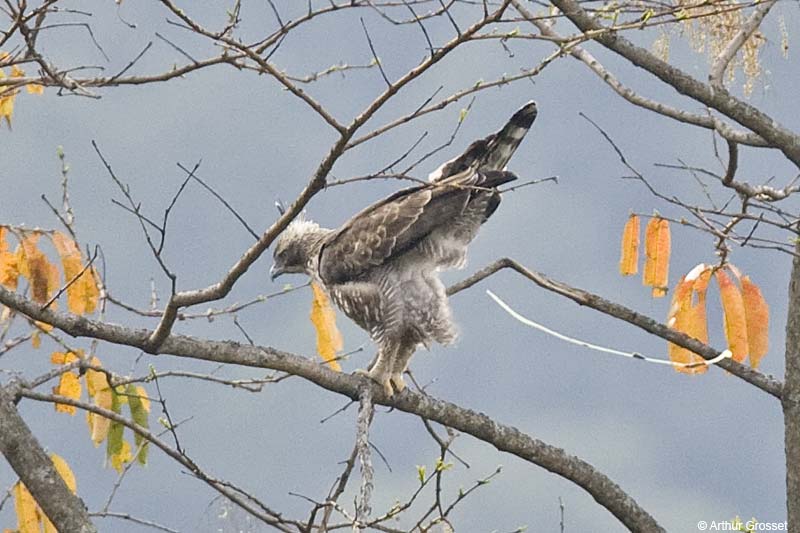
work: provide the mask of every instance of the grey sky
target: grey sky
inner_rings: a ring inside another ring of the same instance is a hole
[[[523,327],[493,304],[483,290],[490,289],[531,319],[591,342],[660,357],[667,355],[664,341],[541,290],[514,274],[502,273],[451,299],[461,336],[457,346],[417,353],[410,368],[434,396],[480,411],[583,458],[614,479],[670,531],[694,531],[698,520],[725,520],[737,515],[771,521],[785,520],[782,420],[778,401],[720,370],[689,378],[667,368],[591,352]],[[184,176],[175,163],[191,166],[202,159],[199,173],[259,232],[276,219],[275,199],[293,200],[334,140],[332,129],[269,77],[218,66],[164,84],[103,90],[101,99],[21,95],[17,100],[13,131],[0,131],[0,222],[54,228],[58,223],[38,196],[59,197],[57,146],[63,146],[70,166],[71,197],[82,242],[102,245],[112,294],[142,307],[148,304],[152,276],[164,297],[168,286],[143,239],[137,221],[109,201],[120,196],[90,145],[93,139],[147,212],[158,218]],[[508,167],[525,179],[559,175],[559,185],[548,183],[511,192],[472,245],[467,270],[445,276],[456,281],[498,257],[511,256],[530,268],[617,301],[661,320],[667,315],[668,298],[653,301],[639,279],[623,279],[617,274],[618,241],[627,213],[659,211],[677,218],[685,214],[653,198],[639,182],[619,179],[628,173],[601,135],[577,113],[584,112],[609,133],[639,170],[663,191],[701,202],[701,192],[691,175],[654,167],[652,163],[684,161],[717,169],[709,134],[629,106],[575,59],[561,59],[534,79],[480,93],[454,144],[414,171],[419,178],[502,124],[525,100],[537,100],[540,117]],[[212,474],[238,483],[290,516],[304,516],[308,505],[289,491],[322,499],[353,446],[355,408],[321,425],[319,421],[347,401],[295,377],[254,394],[197,382],[163,381],[163,388],[173,418],[195,417],[179,431],[189,455]],[[562,479],[464,435],[453,447],[472,467],[455,466],[445,479],[449,497],[503,465],[503,473],[459,507],[453,518],[458,531],[509,531],[526,523],[532,531],[557,531],[560,497],[565,502],[567,531],[623,531],[622,526],[584,492]],[[61,29],[42,35],[42,48],[63,65],[103,65],[112,73],[126,65],[158,31],[200,58],[215,52],[206,42],[164,22],[168,14],[159,4],[127,1],[118,9],[110,0],[92,5],[94,34],[112,60],[108,64],[80,29]],[[179,275],[179,289],[202,287],[219,279],[253,239],[206,191],[191,183],[172,213],[165,258]],[[214,494],[154,449],[147,468],[133,468],[113,507],[185,531],[216,531]],[[552,49],[547,43],[511,42],[512,58],[494,41],[468,44],[399,95],[364,131],[413,110],[441,84],[443,94],[534,65]],[[416,464],[433,468],[438,449],[415,417],[379,409],[371,440],[387,456],[392,472],[377,461],[376,510],[380,512],[416,489]],[[51,406],[22,402],[21,410],[46,448],[63,456],[75,470],[80,494],[92,510],[102,505],[117,476],[103,467],[104,449],[93,449],[82,418],[55,414]],[[323,18],[287,40],[273,61],[298,76],[338,63],[365,64],[372,60],[355,12]],[[750,100],[790,128],[800,130],[795,98],[800,71],[795,57],[783,60],[777,40],[777,15],[784,15],[791,40],[800,35],[796,5],[781,5],[764,26],[770,40],[763,50],[766,73]],[[403,153],[425,130],[429,132],[417,155],[447,140],[466,102],[460,102],[346,154],[331,172],[337,179],[374,172]],[[310,292],[304,289],[255,307],[238,317],[255,342],[314,357],[314,332],[309,320]],[[760,284],[772,311],[769,352],[762,371],[781,377],[789,257],[781,253],[736,248],[731,260]],[[307,89],[345,122],[385,88],[378,70],[372,69],[331,76]],[[418,27],[393,27],[368,10],[362,11],[388,75],[393,80],[418,63],[427,50]],[[308,216],[330,227],[404,184],[375,181],[325,190],[308,206]],[[691,230],[674,226],[670,284],[700,261],[714,261],[713,241]],[[757,183],[773,175],[780,184],[797,174],[776,152],[742,148],[740,177]],[[616,58],[590,47],[624,82],[661,101],[685,105],[687,101]],[[269,258],[263,256],[237,285],[227,303],[280,289],[268,281]],[[37,351],[27,346],[2,357],[0,368],[33,374],[49,367],[47,346]],[[176,332],[218,339],[243,339],[228,316],[214,321],[177,322]],[[366,335],[339,314],[346,349],[365,348],[342,365],[347,372],[366,365],[374,351]],[[244,35],[254,39],[275,23],[265,1],[243,5]],[[159,40],[134,70],[141,73],[162,71],[185,59]],[[148,355],[135,368],[140,375],[148,368],[211,371],[211,364]],[[121,373],[129,373],[138,352],[104,344],[97,351],[104,364]],[[706,61],[673,36],[673,60],[699,77],[705,77]],[[199,20],[217,26],[224,20],[226,3],[185,6]],[[446,42],[455,33],[446,19],[438,18],[426,25],[434,43]],[[721,317],[711,301],[712,345],[722,348]],[[108,320],[139,326],[155,325],[112,308]],[[253,369],[225,368],[221,376],[260,377]],[[103,531],[139,531],[127,523],[104,521]],[[286,19],[305,2],[276,2]],[[0,464],[0,489],[15,481],[6,463]],[[8,505],[0,514],[0,526],[13,527],[13,515]],[[460,8],[460,22],[474,19],[467,8]],[[796,198],[783,207],[797,213]],[[729,194],[713,187],[715,199]]]

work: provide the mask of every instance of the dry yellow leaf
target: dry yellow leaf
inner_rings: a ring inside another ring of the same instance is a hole
[[[91,369],[87,369],[85,376],[88,394],[93,397],[100,391],[106,390],[110,388],[107,378],[105,373]],[[92,357],[89,363],[93,366],[101,366],[100,360],[96,357]]]
[[[52,364],[61,365],[72,363],[82,357],[82,350],[77,350],[77,353],[69,352],[64,353],[62,352],[52,352],[50,358]]]
[[[720,290],[721,301],[724,314],[724,329],[729,348],[735,361],[742,362],[746,357],[749,350],[745,309],[741,292],[739,288],[721,268],[715,274]]]
[[[44,322],[39,321],[35,321],[34,323],[38,329],[44,332],[48,332],[52,331],[53,327],[53,326]],[[53,308],[57,308],[57,302],[53,302],[50,307]]]
[[[673,329],[684,332],[685,328],[687,301],[689,306],[691,302],[691,292],[693,284],[691,281],[687,281],[682,277],[676,286],[673,293],[672,300],[667,320],[667,324]],[[668,345],[668,354],[671,361],[678,363],[690,363],[692,353],[677,345],[670,342]],[[673,368],[679,372],[692,373],[690,369],[678,367]]]
[[[18,533],[40,533],[40,522],[37,510],[37,504],[28,490],[21,481],[14,485],[13,491],[17,521],[17,529]]]
[[[65,482],[69,489],[74,493],[76,493],[76,479],[67,462],[61,457],[56,454],[49,454],[56,470]]]
[[[150,412],[150,401],[146,391],[143,386],[137,385],[135,388],[138,397],[143,409],[148,413]]]
[[[37,247],[38,240],[40,236],[38,233],[30,233],[24,237],[17,251],[19,266],[19,271],[29,282],[33,300],[39,303],[46,303],[53,291],[57,288],[59,275],[58,270]]]
[[[69,489],[74,493],[76,493],[76,481],[73,473],[65,460],[56,454],[51,454],[50,456],[56,470],[62,478]],[[44,533],[58,533],[58,531],[49,519],[44,514],[42,510],[37,505],[37,513],[44,527]]]
[[[667,323],[671,327],[707,344],[707,333],[705,295],[705,288],[707,284],[697,294],[697,303],[693,302],[696,287],[698,286],[696,275],[699,267],[705,269],[705,265],[699,265],[688,275],[680,280],[675,289]],[[671,361],[685,364],[698,363],[703,363],[704,359],[700,356],[691,351],[670,342],[667,349]],[[695,374],[707,372],[707,365],[702,364],[696,366],[688,367],[673,367],[676,371],[688,374]]]
[[[40,511],[40,515],[43,520],[44,529],[43,533],[59,533],[55,527],[49,519],[41,513],[41,509]]]
[[[312,281],[313,300],[310,318],[316,330],[317,336],[317,350],[319,354],[329,365],[333,369],[337,371],[341,371],[341,367],[336,359],[337,352],[341,350],[343,346],[343,339],[336,325],[335,314],[328,297],[324,290]]]
[[[692,326],[688,334],[708,345],[708,329],[706,307],[706,295],[708,286],[711,276],[711,268],[705,268],[698,277],[694,284],[694,293],[697,299],[697,303],[693,304],[692,311]]]
[[[746,319],[750,363],[753,368],[757,368],[761,359],[768,351],[769,308],[758,286],[750,280],[749,276],[743,276],[741,280],[742,288],[742,295]]]
[[[635,275],[638,271],[639,244],[640,224],[639,217],[631,214],[624,228],[621,245],[620,272],[623,276]]]
[[[18,261],[16,254],[5,252],[0,252],[0,285],[2,285],[6,288],[13,291],[16,291],[19,276]]]
[[[11,118],[13,114],[14,106],[14,100],[18,92],[17,90],[6,87],[0,87],[0,119],[4,117],[10,129],[11,126]],[[7,77],[4,71],[0,69],[0,79]]]
[[[52,236],[52,241],[61,259],[64,272],[65,283],[71,283],[67,288],[67,305],[69,310],[76,314],[91,314],[96,308],[99,297],[99,293],[94,272],[91,267],[82,272],[84,266],[80,250],[76,242],[61,232],[55,232]]]
[[[11,121],[14,109],[14,102],[16,97],[19,93],[19,89],[3,87],[0,90],[0,118],[5,118],[10,129]],[[33,84],[25,84],[26,89],[29,94],[42,94],[44,90],[43,85]],[[17,65],[12,65],[10,71],[11,78],[20,78],[25,76],[25,72]],[[6,78],[4,71],[0,70],[0,79]]]
[[[657,216],[650,219],[645,232],[645,251],[646,259],[642,284],[653,287],[652,292],[653,297],[662,297],[666,295],[668,284],[668,275],[671,244],[670,230],[668,221]]]
[[[0,94],[4,94],[4,96],[0,96],[0,119],[5,118],[7,124],[10,128],[12,124],[12,119],[14,108],[14,100],[18,91],[4,92],[0,90]]]
[[[128,441],[123,440],[119,452],[110,457],[112,466],[117,472],[121,473],[125,464],[130,463],[133,459],[131,447]]]
[[[12,291],[16,290],[19,273],[17,254],[8,251],[8,246],[6,238],[6,229],[0,225],[0,284]]]
[[[89,412],[87,416],[87,420],[89,424],[92,442],[97,446],[105,440],[108,434],[111,420],[100,415]],[[110,388],[106,388],[97,392],[93,397],[95,405],[104,409],[111,410],[112,406],[112,392]]]
[[[80,398],[81,394],[81,385],[77,375],[72,372],[66,372],[62,374],[58,385],[53,388],[53,393],[59,395],[67,397],[76,400]],[[57,412],[65,412],[74,415],[76,412],[76,407],[69,405],[56,403],[55,408]]]

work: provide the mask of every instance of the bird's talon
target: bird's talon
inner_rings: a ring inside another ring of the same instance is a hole
[[[394,395],[394,390],[392,386],[392,376],[389,374],[380,372],[380,373],[370,370],[358,369],[353,373],[356,375],[363,376],[368,378],[382,387],[386,395],[390,397]]]

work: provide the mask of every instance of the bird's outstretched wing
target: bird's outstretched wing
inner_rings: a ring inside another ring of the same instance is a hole
[[[513,173],[502,171],[478,172],[470,168],[458,175],[454,175],[444,182],[422,185],[400,191],[358,213],[328,239],[322,248],[319,258],[319,274],[325,284],[337,284],[356,280],[364,273],[409,250],[436,229],[447,225],[460,216],[476,193],[497,187],[517,178]]]
[[[501,130],[471,144],[463,154],[445,163],[429,175],[429,181],[437,182],[464,171],[468,168],[474,168],[480,171],[503,170],[533,123],[537,115],[537,105],[532,101],[527,103],[515,113]]]

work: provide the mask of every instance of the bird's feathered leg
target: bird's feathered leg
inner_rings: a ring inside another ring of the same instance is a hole
[[[393,366],[392,364],[393,360],[392,353],[395,347],[392,343],[384,341],[380,344],[379,349],[375,357],[366,370],[360,369],[355,371],[356,374],[365,376],[382,386],[387,396],[392,396],[394,392],[392,386],[391,382]]]
[[[417,343],[407,341],[399,344],[394,358],[392,361],[392,369],[390,379],[391,384],[396,392],[400,393],[405,389],[406,385],[403,379],[403,375],[407,369],[409,363],[417,347]]]
[[[403,391],[406,386],[402,376],[406,370],[418,344],[414,335],[410,334],[399,338],[394,338],[382,342],[378,352],[366,371],[361,369],[355,371],[356,374],[368,377],[383,387],[385,393],[389,396]]]

